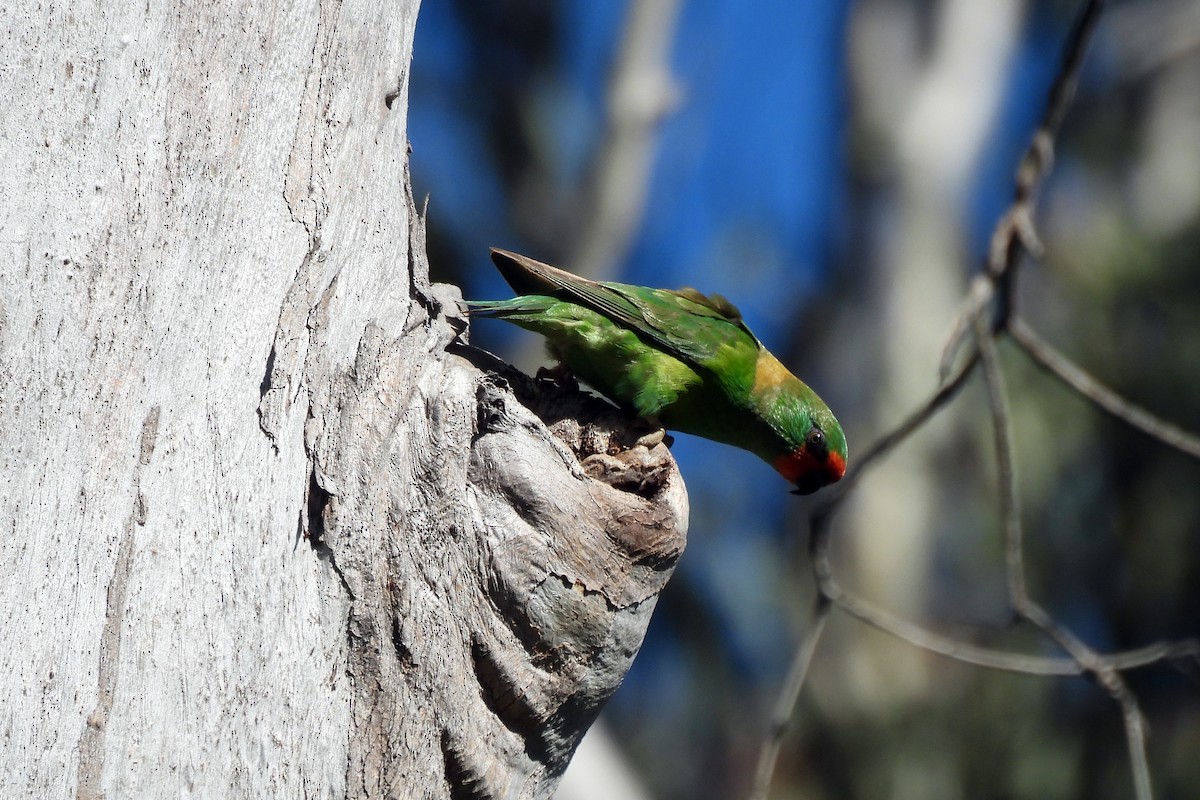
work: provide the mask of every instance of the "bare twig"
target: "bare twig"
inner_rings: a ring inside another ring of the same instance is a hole
[[[1086,674],[1087,670],[1074,658],[1037,656],[984,647],[942,635],[903,619],[846,590],[827,572],[820,589],[836,606],[862,622],[922,649],[967,664],[997,670],[1037,676],[1077,676]],[[1200,641],[1187,639],[1174,642],[1163,642],[1132,650],[1108,654],[1104,657],[1117,670],[1124,671],[1170,661],[1185,661],[1200,663]]]
[[[951,326],[951,330],[943,347],[939,364],[938,375],[944,380],[949,373],[960,348],[966,337],[971,322],[979,312],[991,302],[995,291],[995,285],[989,273],[985,272],[978,275],[972,280],[966,296],[960,305]]]
[[[929,398],[892,429],[875,440],[853,463],[847,474],[830,492],[829,497],[813,514],[828,515],[857,484],[868,467],[892,451],[917,431],[953,399],[963,387],[978,362],[978,353],[972,353],[951,375],[944,377]]]
[[[753,786],[750,796],[750,800],[766,800],[783,738],[791,719],[813,657],[820,642],[831,610],[831,604],[825,596],[818,596],[815,611],[810,629],[799,645],[772,715],[770,728],[761,749]]]
[[[916,410],[867,448],[848,475],[811,515],[810,556],[819,596],[813,631],[801,642],[788,677],[778,699],[768,734],[763,742],[755,778],[753,798],[765,797],[787,724],[791,716],[831,605],[837,606],[855,618],[918,647],[961,662],[992,669],[1042,676],[1075,676],[1098,672],[1097,658],[1103,658],[1102,667],[1118,672],[1170,661],[1200,662],[1200,641],[1193,639],[1159,643],[1132,650],[1097,656],[1030,601],[1025,603],[1023,617],[1048,633],[1071,655],[1064,657],[1043,657],[985,648],[937,634],[881,609],[842,587],[833,574],[828,550],[831,523],[848,492],[870,465],[892,451],[956,396],[982,357],[977,349]],[[1142,742],[1140,716],[1136,727],[1128,705],[1133,696],[1127,692],[1119,696],[1125,718],[1129,742]],[[1024,576],[1018,535],[1008,557],[1019,564],[1018,574]],[[1135,776],[1141,774],[1135,762]],[[1024,579],[1019,584],[1024,594]]]
[[[1050,89],[1047,106],[1035,138],[1041,136],[1051,139],[1046,143],[1050,148],[1073,101],[1084,56],[1093,33],[1105,4],[1102,0],[1089,0],[1084,6],[1074,23],[1068,39],[1056,78]],[[1033,187],[1049,169],[1050,163],[1046,162],[1040,166],[1035,174],[1030,176],[1032,183],[1028,186],[1031,192]]]
[[[1001,513],[1005,531],[1010,600],[1016,613],[1043,631],[1054,640],[1086,671],[1094,675],[1121,707],[1137,800],[1151,800],[1153,795],[1145,746],[1145,725],[1137,700],[1112,662],[1089,647],[1056,620],[1030,596],[1024,574],[1023,551],[1023,530],[1021,521],[1011,418],[1004,380],[994,339],[981,314],[976,320],[977,343],[980,352],[992,419],[1000,483]]]
[[[1002,329],[1011,315],[1013,283],[1023,250],[1038,255],[1042,250],[1033,221],[1037,190],[1053,165],[1055,140],[1074,98],[1085,53],[1104,5],[1103,0],[1087,0],[1071,30],[1055,80],[1051,87],[1043,116],[1019,165],[1016,176],[1014,201],[994,232],[987,270],[997,284],[998,306],[995,317],[995,329]]]
[[[1051,658],[1019,654],[978,646],[938,634],[902,619],[846,590],[834,577],[829,555],[829,531],[832,517],[841,501],[841,496],[836,496],[813,513],[810,546],[811,562],[819,593],[855,618],[923,649],[966,663],[988,668],[1034,675],[1083,675],[1090,669],[1077,658]],[[959,372],[940,387],[931,398],[894,430],[873,445],[864,459],[867,463],[889,451],[953,396],[979,357],[976,353],[960,367]],[[1141,648],[1105,655],[1106,664],[1119,671],[1170,661],[1191,661],[1200,663],[1200,640],[1188,639],[1175,642],[1163,642]],[[1015,574],[1020,578],[1017,590],[1026,601],[1020,532],[1018,528],[1010,532],[1009,562],[1016,565]],[[1009,505],[1016,511],[1014,468],[1011,462],[1011,447],[1006,446],[1004,459],[1007,463],[1008,484],[1013,490]]]
[[[994,301],[992,330],[1004,330],[1012,314],[1014,281],[1022,255],[1027,252],[1039,257],[1043,249],[1033,221],[1038,188],[1052,167],[1056,137],[1074,97],[1085,52],[1104,5],[1103,0],[1089,0],[1083,7],[1070,32],[1058,72],[1049,92],[1043,115],[1017,168],[1014,185],[1014,199],[993,230],[985,271],[976,278],[955,320],[942,355],[939,374],[945,376],[977,313]]]
[[[1016,653],[978,646],[949,637],[940,635],[905,620],[831,583],[823,588],[830,593],[837,606],[855,618],[877,629],[893,635],[919,648],[963,663],[986,668],[1023,674],[1047,676],[1065,676],[1080,675],[1085,672],[1073,659],[1062,657],[1046,657]]]
[[[1175,642],[1161,642],[1132,650],[1109,654],[1108,657],[1115,669],[1122,671],[1164,662],[1190,662],[1194,665],[1200,663],[1200,640],[1186,639]]]
[[[1148,412],[1125,399],[1099,382],[1056,349],[1019,318],[1013,318],[1009,327],[1012,337],[1036,363],[1099,407],[1125,423],[1194,458],[1200,459],[1200,438]]]
[[[1020,501],[1017,483],[1011,419],[1004,382],[994,339],[981,315],[975,319],[978,345],[983,365],[984,380],[988,395],[993,424],[993,431],[1000,489],[1000,511],[1004,529],[1008,586],[1010,601],[1018,614],[1024,615],[1024,605],[1028,598],[1023,559],[1023,532],[1020,519]]]

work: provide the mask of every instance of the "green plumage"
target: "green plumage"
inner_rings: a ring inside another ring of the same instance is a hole
[[[794,469],[838,474],[794,479],[804,492],[839,478],[845,465],[845,441],[840,426],[819,397],[768,353],[742,321],[737,309],[720,296],[707,297],[692,289],[674,291],[587,280],[513,253],[493,249],[493,261],[519,296],[505,301],[475,301],[468,304],[472,316],[497,317],[544,335],[552,355],[594,388],[642,417],[656,419],[669,428],[724,442],[754,452],[786,474],[778,459],[785,456],[808,461]],[[825,454],[834,453],[842,467],[826,470]],[[822,452],[803,453],[807,444]]]

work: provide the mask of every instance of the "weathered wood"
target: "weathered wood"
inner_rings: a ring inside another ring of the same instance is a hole
[[[0,793],[7,797],[315,796],[322,797],[547,797],[582,733],[637,651],[652,606],[683,546],[687,501],[668,451],[604,404],[515,376],[464,344],[455,289],[428,285],[421,225],[407,190],[405,112],[416,3],[345,4],[10,6],[3,12],[6,114],[1,115],[0,372]]]

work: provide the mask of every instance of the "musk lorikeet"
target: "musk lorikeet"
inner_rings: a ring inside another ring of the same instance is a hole
[[[509,300],[467,302],[472,316],[501,318],[545,336],[550,354],[585,382],[621,406],[672,429],[736,446],[758,455],[796,486],[794,493],[807,495],[844,476],[847,448],[843,430],[825,403],[768,352],[744,323],[738,310],[721,295],[706,296],[691,288],[674,291],[616,283],[591,281],[515,253],[493,248],[492,260],[518,296]]]

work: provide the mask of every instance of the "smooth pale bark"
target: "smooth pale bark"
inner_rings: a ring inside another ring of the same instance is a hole
[[[0,734],[0,794],[6,797],[548,797],[582,732],[617,685],[640,643],[653,604],[683,546],[687,501],[668,451],[601,403],[530,381],[465,345],[456,289],[428,284],[422,226],[407,189],[406,101],[416,3],[15,5],[3,10],[0,193]]]

